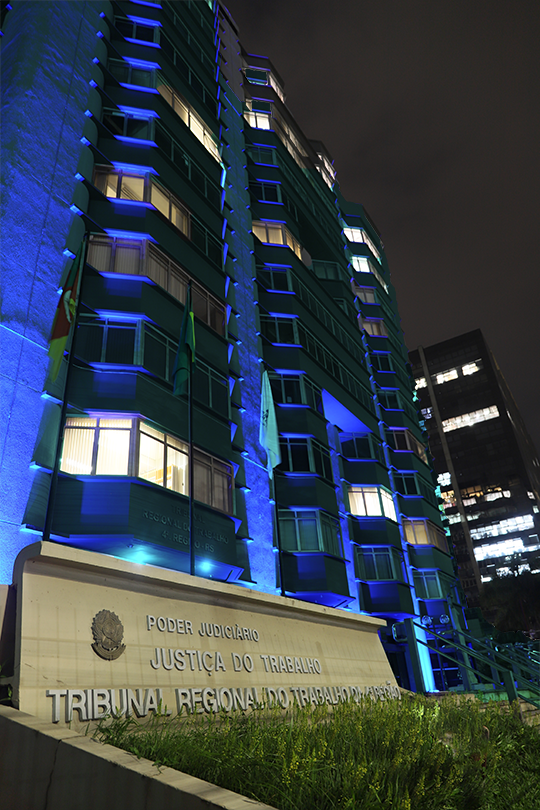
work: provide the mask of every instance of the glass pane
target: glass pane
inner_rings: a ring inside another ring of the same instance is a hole
[[[173,105],[172,104],[173,95],[171,89],[167,85],[163,84],[159,84],[157,88],[159,92],[169,105]]]
[[[405,533],[406,541],[411,544],[415,544],[415,535],[413,525],[410,521],[403,520],[403,526]]]
[[[163,472],[164,444],[149,436],[141,432],[140,436],[139,465],[138,476],[161,486],[163,486]]]
[[[115,254],[114,272],[126,274],[138,274],[139,270],[140,252],[140,246],[124,245],[117,243]]]
[[[377,575],[373,553],[374,552],[362,551],[362,561],[363,571],[364,575],[367,580],[377,580]]]
[[[100,428],[131,428],[132,424],[132,419],[100,419],[99,426],[100,424]]]
[[[172,224],[176,227],[183,233],[187,236],[188,230],[188,218],[186,213],[184,209],[172,202],[171,209],[171,220]]]
[[[415,540],[416,544],[430,544],[429,537],[428,537],[426,524],[422,521],[414,521],[415,536]]]
[[[136,29],[135,38],[142,41],[149,42],[154,42],[154,36],[155,28],[150,26],[145,26],[137,23]]]
[[[296,530],[296,523],[294,519],[285,518],[280,516],[279,520],[280,536],[282,547],[283,549],[291,551],[296,551],[298,547],[297,545]]]
[[[298,526],[300,547],[302,551],[318,550],[319,546],[318,541],[317,526],[317,522],[316,518],[300,515],[298,519]]]
[[[196,287],[192,286],[192,301],[193,311],[196,316],[206,323],[207,320],[207,297]]]
[[[146,263],[146,273],[150,279],[163,288],[167,290],[168,269],[168,265],[166,261],[149,250]]]
[[[105,357],[105,362],[109,363],[128,364],[133,364],[134,360],[134,353],[135,337],[136,331],[134,326],[126,327],[117,327],[109,326],[107,330],[107,337]]]
[[[169,198],[159,187],[152,183],[151,194],[151,202],[168,220],[170,207],[169,204]]]
[[[364,494],[366,505],[366,511],[367,515],[374,516],[382,515],[378,489],[374,488],[364,488]]]
[[[211,469],[199,459],[195,458],[193,463],[194,463],[193,475],[194,479],[194,499],[206,504],[211,505]]]
[[[169,293],[178,300],[184,304],[186,299],[187,284],[186,280],[171,268],[169,279]]]
[[[97,362],[101,361],[103,334],[103,325],[81,322],[77,328],[75,347],[75,353],[89,362]]]
[[[266,227],[260,224],[252,223],[252,229],[253,233],[257,238],[263,242],[267,242],[266,231]]]
[[[96,475],[127,475],[128,471],[130,438],[130,430],[99,429],[98,450],[96,469]]]
[[[192,113],[190,119],[190,128],[193,133],[198,139],[199,141],[203,142],[204,138],[204,129]]]
[[[189,114],[187,106],[175,95],[174,98],[174,109],[177,115],[183,120],[186,125],[189,125]]]
[[[129,137],[145,139],[149,137],[150,122],[146,119],[132,118],[127,118],[126,125],[126,135]]]
[[[383,580],[388,580],[394,578],[392,570],[391,562],[388,550],[385,549],[384,552],[377,551],[376,556],[377,578]]]
[[[216,304],[211,300],[209,301],[210,317],[210,325],[218,334],[223,335],[225,334],[225,320],[223,306]]]
[[[213,480],[213,507],[225,512],[230,512],[230,476],[218,470],[214,469]]]
[[[366,514],[365,506],[362,491],[354,490],[349,490],[349,496],[350,510],[352,514],[360,516],[365,516]]]
[[[127,199],[141,201],[144,199],[144,178],[132,176],[123,175],[122,178],[121,192],[120,197],[123,199]]]
[[[103,272],[108,272],[110,269],[110,263],[112,248],[111,243],[102,243],[94,241],[89,241],[87,260],[96,270]]]
[[[92,472],[92,460],[95,430],[93,429],[71,429],[66,427],[64,435],[64,439],[60,469],[65,472],[75,474],[90,475]],[[95,420],[74,420],[68,420],[75,423],[80,422],[84,424],[88,421],[95,422]]]
[[[164,433],[153,428],[147,424],[144,423],[140,425],[140,431],[157,439],[164,442],[165,437]]]
[[[189,495],[188,466],[188,455],[168,445],[167,450],[167,488],[168,488],[185,495]]]
[[[271,226],[273,225],[267,225],[267,230],[268,236],[267,238],[269,243],[276,244],[283,244],[283,235],[281,227]]]
[[[88,417],[70,417],[66,419],[66,427],[93,427],[97,426],[97,419]]]
[[[151,333],[148,326],[145,331],[144,352],[144,367],[158,376],[165,378],[166,374],[166,345]]]
[[[297,471],[309,471],[310,469],[307,440],[290,440],[290,449],[292,470]]]
[[[396,515],[393,499],[390,493],[386,492],[385,490],[381,490],[381,494],[384,514],[384,516],[395,521],[397,520]]]
[[[301,397],[300,380],[298,377],[286,377],[283,379],[284,401],[280,397],[278,401],[283,401],[286,403],[300,404],[302,401]]]
[[[152,72],[148,70],[142,70],[134,68],[132,70],[131,83],[137,85],[141,86],[150,87],[152,82]]]

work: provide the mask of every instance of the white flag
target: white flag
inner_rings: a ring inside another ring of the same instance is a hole
[[[267,455],[267,466],[269,477],[272,478],[273,474],[273,468],[281,463],[281,456],[275,408],[272,393],[268,372],[264,370],[262,378],[260,424],[259,442],[265,450]]]

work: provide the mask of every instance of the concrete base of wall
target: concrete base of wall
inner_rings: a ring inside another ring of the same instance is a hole
[[[189,810],[273,810],[270,806],[255,801],[169,768],[158,768],[149,761],[96,741],[77,732],[47,722],[9,707],[0,706],[0,804],[4,810],[95,810],[112,806],[116,810],[161,810],[165,807]]]

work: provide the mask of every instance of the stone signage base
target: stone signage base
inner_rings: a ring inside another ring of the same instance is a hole
[[[23,550],[16,561],[14,577],[17,593],[14,692],[14,706],[36,717],[78,729],[114,711],[122,715],[143,717],[158,711],[174,714],[187,711],[210,712],[252,709],[262,703],[277,703],[282,707],[353,700],[399,698],[400,693],[376,631],[384,622],[370,617],[258,592],[246,587],[209,580],[151,566],[140,565],[53,543],[39,542]]]

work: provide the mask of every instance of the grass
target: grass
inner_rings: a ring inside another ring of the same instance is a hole
[[[540,810],[540,735],[537,730],[522,724],[518,713],[495,704],[444,699],[440,704],[418,695],[399,701],[338,704],[331,712],[324,706],[293,710],[285,714],[266,709],[247,714],[174,717],[157,717],[146,725],[128,718],[104,721],[96,731],[96,738],[162,765],[171,767],[283,810],[464,810]]]

